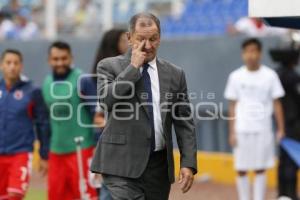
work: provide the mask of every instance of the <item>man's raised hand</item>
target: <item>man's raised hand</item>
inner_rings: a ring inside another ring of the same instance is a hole
[[[138,45],[139,44],[134,44],[133,46],[131,60],[131,65],[132,65],[137,68],[141,67],[144,63],[146,57],[146,53],[142,51],[144,47],[145,43],[145,40],[144,40]]]

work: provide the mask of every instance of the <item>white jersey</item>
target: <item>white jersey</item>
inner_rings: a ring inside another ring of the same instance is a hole
[[[238,132],[246,132],[250,133],[272,131],[272,124],[273,102],[274,100],[284,96],[284,91],[278,76],[275,71],[265,66],[261,66],[258,70],[254,71],[249,71],[246,66],[243,66],[238,69],[232,72],[229,77],[225,91],[224,95],[226,99],[231,100],[237,101],[235,113],[235,130]]]
[[[237,102],[235,110],[235,125],[237,144],[233,150],[235,161],[234,165],[235,169],[243,171],[267,169],[273,167],[275,162],[275,153],[274,136],[272,133],[272,124],[273,102],[274,100],[284,96],[284,91],[277,75],[273,70],[265,66],[261,66],[257,71],[249,71],[244,65],[230,74],[225,91],[225,99],[234,100]]]

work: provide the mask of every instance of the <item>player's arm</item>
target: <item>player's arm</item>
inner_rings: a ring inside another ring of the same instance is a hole
[[[231,146],[232,147],[236,146],[236,140],[235,123],[235,113],[236,101],[234,100],[229,100],[229,108],[228,112],[229,122],[229,143]]]
[[[44,175],[46,175],[48,168],[47,162],[50,142],[50,134],[51,134],[50,130],[49,117],[49,113],[46,105],[42,96],[42,93],[40,89],[36,89],[33,93],[33,100],[34,104],[33,111],[33,120],[35,127],[36,134],[40,144],[40,148],[39,151],[41,159],[40,164],[39,171]]]
[[[283,138],[285,133],[284,122],[284,118],[282,104],[280,100],[281,99],[276,99],[273,101],[274,109],[274,114],[276,122],[277,128],[277,135],[276,135],[278,143],[282,138]]]
[[[93,123],[99,128],[103,128],[105,125],[105,120],[103,112],[100,111],[97,106],[97,90],[95,82],[94,84],[92,79],[86,77],[80,79],[81,88],[82,100],[85,103],[89,103],[89,105],[85,106],[86,107],[91,116],[93,116]],[[88,98],[83,97],[85,96],[88,96]]]
[[[280,80],[277,74],[275,74],[271,90],[271,95],[273,99],[273,102],[274,114],[277,127],[277,132],[276,136],[277,138],[277,142],[281,142],[279,141],[284,137],[285,133],[284,114],[283,108],[282,106],[281,99],[285,94],[285,92],[283,88]]]
[[[40,155],[42,159],[48,159],[49,144],[50,138],[50,130],[49,117],[49,113],[46,105],[42,96],[41,90],[40,89],[36,89],[33,94],[34,107],[33,108],[33,119],[37,136],[38,139],[40,143]]]
[[[225,89],[224,94],[225,99],[227,99],[229,104],[228,107],[228,114],[229,120],[228,118],[229,126],[229,138],[228,140],[231,147],[235,147],[237,143],[236,138],[236,133],[235,126],[236,118],[235,120],[236,115],[235,110],[236,112],[236,107],[239,95],[238,96],[239,93],[237,87],[238,83],[233,73],[232,72],[229,76]]]
[[[97,97],[96,86],[97,85],[92,82],[93,80],[88,77],[84,77],[80,78],[80,87],[81,101],[84,103],[86,103],[86,106],[84,106],[90,114],[92,116],[96,115],[95,114],[96,102]]]

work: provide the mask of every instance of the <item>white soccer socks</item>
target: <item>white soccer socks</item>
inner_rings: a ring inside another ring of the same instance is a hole
[[[254,182],[254,200],[265,200],[266,184],[266,177],[265,173],[259,173],[261,174],[256,174]]]
[[[238,176],[237,179],[237,187],[239,200],[250,200],[250,184],[249,179],[247,175],[243,176]]]

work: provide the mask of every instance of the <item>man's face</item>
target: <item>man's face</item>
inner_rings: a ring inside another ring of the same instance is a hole
[[[7,53],[3,58],[1,62],[1,68],[3,75],[4,78],[7,79],[11,80],[15,80],[19,79],[22,71],[23,65],[21,59],[17,54],[11,53]]]
[[[143,49],[142,51],[146,53],[146,57],[145,62],[148,62],[152,60],[156,57],[157,51],[159,47],[160,43],[160,34],[158,28],[153,20],[146,18],[139,18],[136,23],[135,30],[133,33],[128,33],[128,37],[130,46],[136,45],[138,46],[144,40],[145,40],[145,44]]]
[[[65,49],[61,49],[54,47],[50,50],[49,55],[48,62],[52,69],[54,73],[60,75],[64,75],[70,69],[72,62],[72,57],[71,53],[67,50]]]
[[[251,67],[254,66],[258,66],[260,64],[261,58],[261,50],[254,44],[250,44],[243,49],[242,54],[242,58],[245,64],[246,65]]]

